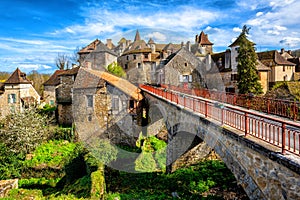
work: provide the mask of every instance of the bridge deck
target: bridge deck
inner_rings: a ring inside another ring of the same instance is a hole
[[[209,118],[217,122],[222,126],[227,126],[236,130],[242,133],[246,136],[250,136],[254,138],[258,141],[265,142],[274,147],[280,148],[282,153],[290,152],[292,155],[300,156],[300,123],[296,121],[291,120],[277,116],[271,115],[229,104],[189,94],[183,93],[180,91],[169,90],[165,88],[154,87],[149,85],[141,85],[140,88],[145,91],[170,102],[176,105],[189,110],[206,118]]]

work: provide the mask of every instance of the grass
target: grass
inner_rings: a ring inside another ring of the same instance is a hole
[[[180,169],[171,174],[166,174],[162,172],[142,173],[135,173],[137,174],[122,172],[117,173],[112,169],[107,169],[106,174],[107,190],[107,199],[114,199],[116,196],[123,200],[138,199],[173,199],[172,193],[176,192],[181,199],[219,199],[222,197],[216,196],[211,196],[203,197],[202,194],[214,187],[218,187],[226,191],[230,187],[236,187],[236,181],[232,173],[227,168],[223,162],[217,160],[198,163],[199,164],[186,168]]]

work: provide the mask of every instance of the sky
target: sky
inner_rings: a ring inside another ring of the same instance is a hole
[[[194,43],[195,35],[203,31],[208,35],[210,41],[214,43],[213,52],[225,51],[241,32],[243,26],[247,25],[250,29],[248,38],[256,44],[257,51],[276,50],[283,48],[293,50],[300,48],[300,0],[170,0],[53,0],[49,1],[39,0],[2,0],[0,4],[0,71],[12,72],[18,67],[23,71],[28,73],[34,69],[42,73],[52,73],[57,69],[55,65],[55,58],[60,54],[73,56],[75,52],[87,45],[97,38],[106,43],[106,39],[111,39],[115,45],[122,37],[133,40],[136,30],[140,31],[141,38],[147,42],[151,36],[156,43],[178,43],[190,41]]]

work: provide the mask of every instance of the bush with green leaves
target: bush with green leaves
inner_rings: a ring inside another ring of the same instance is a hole
[[[12,152],[17,153],[24,153],[24,154],[32,152],[36,147],[38,145],[47,140],[50,132],[49,127],[50,122],[51,124],[51,119],[48,118],[48,116],[41,114],[34,108],[27,108],[23,112],[19,112],[13,113],[5,117],[2,122],[2,127],[0,130],[0,142],[4,143]]]
[[[108,72],[109,72],[119,77],[126,78],[126,74],[122,67],[116,62],[114,62],[110,64],[107,67]]]
[[[17,178],[21,177],[21,171],[23,167],[23,165],[22,163],[25,156],[22,154],[17,154],[12,152],[7,148],[5,144],[1,143],[0,144],[0,180]]]

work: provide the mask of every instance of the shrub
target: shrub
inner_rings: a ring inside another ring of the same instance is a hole
[[[39,114],[35,108],[29,108],[21,112],[13,113],[4,118],[4,121],[2,122],[3,126],[0,130],[0,142],[4,143],[12,152],[17,153],[22,153],[26,154],[32,152],[36,147],[47,139],[49,135],[49,125],[52,121],[45,115]]]

